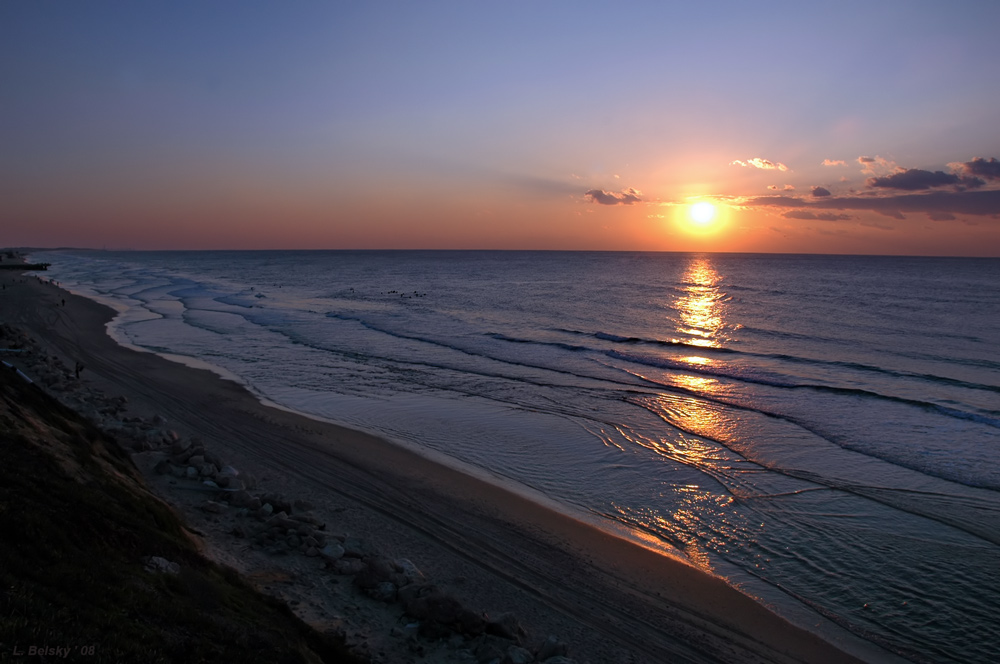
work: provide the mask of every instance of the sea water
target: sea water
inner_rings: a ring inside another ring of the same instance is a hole
[[[653,545],[668,547],[809,628],[843,630],[916,662],[993,662],[1000,651],[1000,259],[637,253],[509,252],[76,252],[38,253],[31,258],[53,263],[46,277],[119,309],[110,331],[120,341],[149,351],[197,359],[234,375],[262,398],[306,414],[343,423],[450,459]]]

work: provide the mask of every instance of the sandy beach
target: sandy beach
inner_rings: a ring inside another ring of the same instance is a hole
[[[534,647],[551,634],[569,646],[568,656],[578,662],[862,662],[817,636],[791,624],[717,578],[529,500],[506,489],[458,471],[376,437],[267,406],[240,385],[212,373],[118,345],[104,332],[113,310],[12,270],[0,272],[0,321],[23,328],[68,366],[83,365],[80,381],[109,396],[126,396],[129,416],[162,419],[181,437],[196,436],[229,464],[256,478],[259,489],[311,503],[330,530],[361,539],[390,558],[405,558],[467,606],[494,616],[511,613],[524,628],[523,644]],[[136,454],[135,459],[156,491],[178,509],[201,537],[206,554],[242,572],[264,590],[285,598],[302,618],[320,629],[340,629],[375,661],[462,661],[455,644],[404,644],[390,635],[405,624],[402,608],[356,595],[347,579],[330,574],[315,557],[270,555],[228,532],[229,517],[198,509],[207,496],[151,469],[163,455],[156,451]]]

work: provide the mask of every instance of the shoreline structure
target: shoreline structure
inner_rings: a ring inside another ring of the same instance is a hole
[[[125,395],[130,415],[164,418],[180,436],[202,438],[211,451],[259,479],[261,489],[307,500],[339,530],[361,538],[394,557],[405,557],[465,605],[495,615],[514,614],[527,631],[524,640],[538,643],[552,633],[570,645],[569,656],[580,662],[818,662],[903,661],[874,645],[851,636],[835,644],[792,624],[714,576],[501,487],[383,439],[263,403],[241,385],[211,372],[120,345],[105,331],[117,312],[102,304],[36,278],[6,270],[1,273],[0,321],[27,329],[53,355],[84,366],[80,380],[109,395]],[[380,621],[394,631],[403,626],[378,611],[357,598],[345,600],[342,585],[313,558],[273,557],[226,532],[217,532],[220,518],[198,509],[206,496],[151,472],[160,452],[144,452],[133,456],[151,486],[202,534],[206,555],[239,571],[265,591],[285,599],[304,620],[320,629],[340,628],[374,656],[383,647],[378,632],[363,623]]]

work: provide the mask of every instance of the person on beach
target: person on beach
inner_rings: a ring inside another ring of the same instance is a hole
[[[75,374],[77,379],[79,379],[81,373],[85,367],[84,366],[81,362],[77,361],[75,364]]]

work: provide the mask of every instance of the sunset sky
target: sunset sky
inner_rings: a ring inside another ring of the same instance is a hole
[[[1000,1],[983,1],[673,2],[132,2],[0,0],[0,246],[78,246],[145,249],[352,248],[484,248],[1000,255],[1000,69],[997,52]],[[700,224],[689,213],[697,201],[703,205]]]

